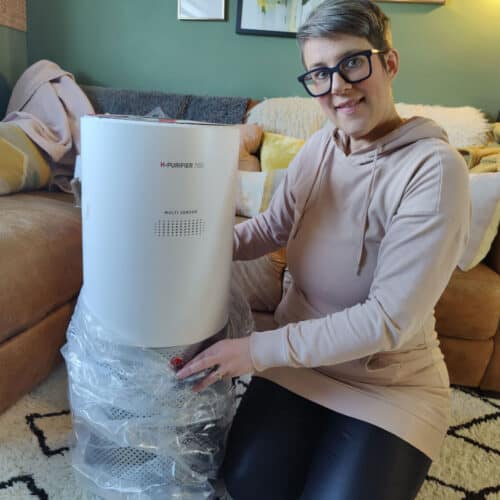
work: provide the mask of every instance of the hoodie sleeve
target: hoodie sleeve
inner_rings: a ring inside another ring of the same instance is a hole
[[[381,243],[373,281],[366,301],[322,318],[292,323],[276,330],[252,333],[250,342],[252,359],[258,371],[277,366],[306,367],[334,365],[380,352],[398,349],[416,334],[430,314],[448,282],[468,239],[470,209],[468,173],[462,158],[449,145],[433,143],[434,151],[415,173],[406,187],[402,199]]]

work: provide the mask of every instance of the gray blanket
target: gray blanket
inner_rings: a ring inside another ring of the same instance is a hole
[[[142,116],[146,115],[159,107],[165,116],[171,118],[227,124],[234,124],[243,122],[249,99],[250,98],[232,97],[201,96],[164,93],[156,91],[147,91],[129,90],[95,86],[89,86],[81,85],[82,89],[86,94],[97,113],[124,114]]]

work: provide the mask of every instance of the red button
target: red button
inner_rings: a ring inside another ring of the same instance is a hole
[[[184,363],[183,359],[179,357],[172,357],[170,361],[171,366],[176,369],[181,368]]]

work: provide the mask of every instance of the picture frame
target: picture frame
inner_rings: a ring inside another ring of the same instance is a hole
[[[240,34],[245,34],[286,37],[295,37],[298,28],[303,20],[307,17],[311,10],[319,4],[323,0],[288,0],[281,3],[273,1],[259,0],[238,0],[237,7],[236,28],[236,32]]]
[[[442,5],[445,4],[445,0],[374,0],[378,3],[403,3],[424,4],[438,4]]]
[[[226,20],[225,10],[225,0],[178,0],[178,9],[177,16],[178,20]]]
[[[322,0],[284,0],[280,3],[275,0],[238,0],[237,6],[236,25],[236,33],[243,34],[288,37],[295,37],[298,28],[302,22],[306,19],[309,14]],[[375,0],[379,2],[402,3],[439,4],[444,4],[446,0]]]
[[[26,6],[26,0],[0,0],[0,25],[15,29],[20,31],[27,32]]]

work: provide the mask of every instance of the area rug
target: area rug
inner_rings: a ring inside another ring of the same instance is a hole
[[[41,385],[0,416],[0,500],[82,500],[87,498],[74,481],[71,470],[68,447],[71,437],[71,421],[68,409],[66,373],[62,365]],[[416,500],[500,500],[500,400],[482,396],[472,391],[461,388],[453,388],[453,412],[452,421],[439,460],[432,465],[427,478]],[[246,383],[239,379],[236,386],[239,397],[244,392]]]

